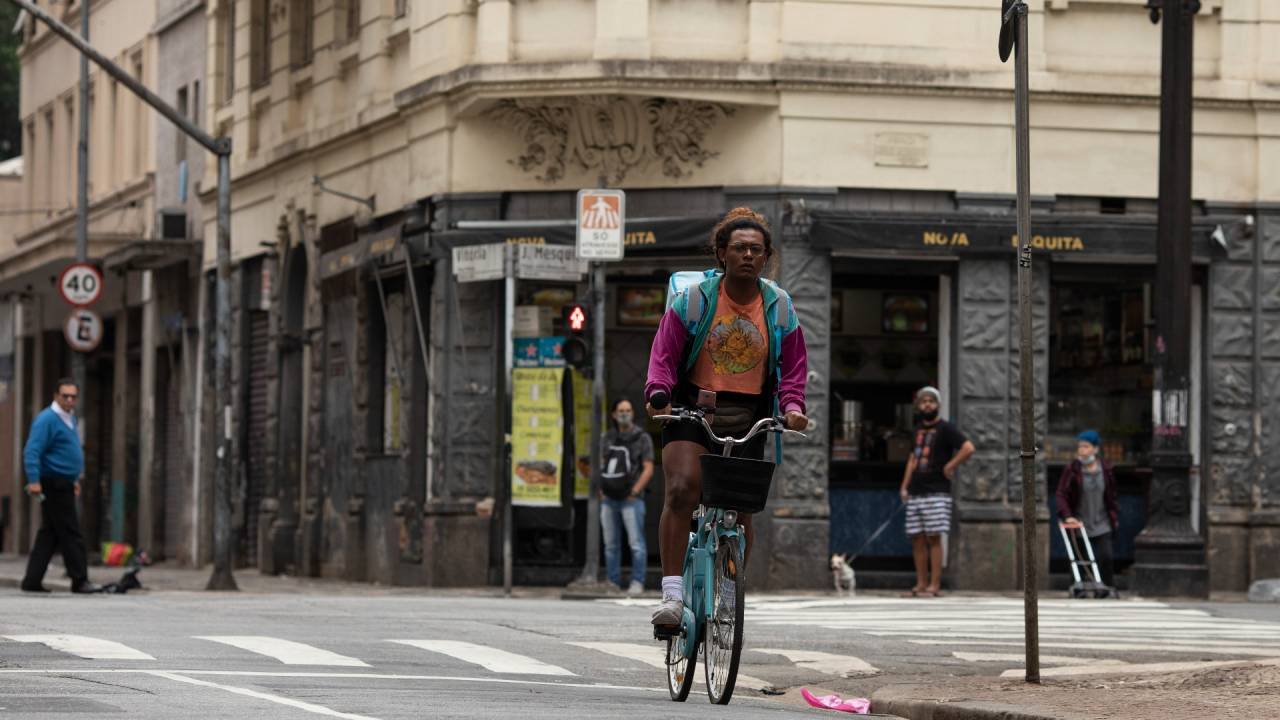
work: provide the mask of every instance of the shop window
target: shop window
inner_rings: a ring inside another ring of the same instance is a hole
[[[1147,467],[1151,438],[1151,396],[1153,373],[1151,346],[1152,321],[1150,282],[1141,277],[1117,278],[1109,271],[1106,283],[1096,282],[1056,283],[1052,291],[1049,360],[1049,431],[1045,443],[1045,459],[1052,465],[1065,465],[1075,458],[1075,434],[1088,427],[1099,431],[1103,438],[1103,457],[1119,467]]]
[[[404,278],[383,278],[380,289],[377,281],[368,287],[371,304],[368,327],[368,371],[369,375],[368,440],[371,450],[385,454],[401,454],[404,449],[403,431],[408,410],[404,402],[404,384],[407,380],[405,355],[407,298]]]

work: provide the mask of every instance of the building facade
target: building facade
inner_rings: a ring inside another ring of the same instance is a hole
[[[32,417],[48,404],[56,378],[70,375],[72,353],[63,334],[71,307],[59,296],[58,277],[75,258],[79,120],[82,110],[90,116],[88,258],[103,273],[102,296],[90,309],[101,318],[101,341],[86,354],[86,387],[82,389],[81,424],[86,453],[83,524],[91,550],[99,540],[127,541],[165,557],[167,541],[161,534],[162,487],[153,461],[155,352],[158,276],[153,272],[191,254],[191,246],[175,246],[161,253],[156,219],[155,190],[154,118],[149,110],[122,85],[95,67],[90,71],[90,106],[79,107],[79,55],[72,47],[24,14],[16,30],[25,36],[20,51],[24,163],[18,208],[0,230],[0,293],[4,297],[3,347],[5,382],[2,413],[8,430],[2,453],[9,480],[3,486],[11,518],[6,531],[6,547],[24,552],[38,526],[38,509],[22,491],[21,451]],[[102,0],[92,3],[90,36],[96,47],[134,77],[153,87],[158,77],[156,39],[149,34],[156,12],[155,4]],[[79,28],[82,3],[62,3],[49,10],[64,23]]]
[[[745,203],[772,217],[780,246],[772,271],[795,296],[811,351],[810,409],[823,431],[789,447],[757,545],[757,582],[779,587],[822,585],[828,550],[855,550],[892,510],[911,390],[931,381],[980,451],[954,484],[959,516],[948,550],[956,587],[1003,589],[1017,586],[1019,497],[1014,306],[1012,72],[995,57],[995,10],[979,0],[919,3],[668,0],[218,1],[208,3],[208,127],[233,138],[233,253],[237,267],[238,467],[243,468],[241,543],[261,568],[410,584],[492,583],[500,576],[503,515],[509,484],[502,439],[506,413],[502,283],[456,283],[449,263],[453,246],[484,242],[566,242],[577,188],[604,185],[628,190],[628,258],[610,267],[609,393],[639,395],[652,331],[651,305],[670,271],[708,265],[702,244],[716,215]],[[1160,35],[1137,0],[1039,0],[1031,3],[1033,241],[1037,249],[1036,339],[1037,421],[1044,448],[1039,485],[1048,498],[1079,427],[1099,426],[1123,475],[1122,558],[1145,521],[1149,444]],[[1210,0],[1197,18],[1195,139],[1196,337],[1195,491],[1186,499],[1209,548],[1213,588],[1234,590],[1271,573],[1277,539],[1271,398],[1278,361],[1263,329],[1275,320],[1267,288],[1280,239],[1276,128],[1279,16],[1255,0]],[[517,582],[564,582],[581,566],[583,502],[551,512],[516,508],[514,546]],[[516,303],[558,307],[583,292],[582,284],[520,282]],[[865,562],[888,577],[911,566],[895,530],[867,548]],[[1041,530],[1046,554],[1054,553],[1045,505]],[[211,173],[202,182],[208,238]],[[649,499],[655,526],[661,491]]]
[[[789,444],[756,543],[753,586],[824,586],[829,551],[856,551],[894,510],[913,389],[930,382],[980,451],[953,484],[958,513],[948,552],[953,587],[1008,590],[1020,578],[1013,227],[1012,69],[995,56],[995,10],[984,0],[913,2],[750,0],[223,0],[159,2],[123,23],[122,0],[93,5],[94,41],[211,132],[232,137],[234,519],[237,562],[263,570],[425,586],[498,582],[511,475],[503,442],[507,419],[505,286],[499,282],[456,282],[451,250],[470,243],[570,243],[576,189],[604,185],[628,191],[627,259],[608,267],[609,397],[640,394],[658,299],[671,270],[706,267],[709,228],[727,208],[749,204],[773,220],[777,250],[770,272],[794,295],[810,348],[810,412],[821,430]],[[1077,429],[1097,426],[1122,474],[1121,567],[1149,513],[1189,509],[1208,547],[1212,587],[1230,591],[1280,571],[1274,399],[1280,356],[1269,331],[1280,316],[1269,282],[1280,269],[1278,148],[1280,15],[1260,0],[1206,0],[1196,20],[1195,199],[1193,492],[1148,503],[1160,35],[1138,0],[1033,0],[1031,10],[1033,244],[1036,249],[1036,375],[1044,567],[1063,571],[1048,521],[1053,490]],[[107,336],[89,371],[113,400],[87,421],[96,537],[129,538],[196,565],[210,559],[213,412],[211,307],[214,165],[95,71],[91,253],[108,271]],[[48,207],[0,239],[0,281],[13,309],[11,397],[0,413],[15,429],[0,461],[15,471],[8,495],[19,494],[21,430],[66,362],[59,326],[66,312],[47,278],[70,257],[74,198],[72,138],[76,58],[37,28],[24,45],[24,76],[64,80],[24,84],[25,206]],[[568,500],[556,510],[517,508],[511,513],[516,582],[566,582],[582,567],[585,502]],[[893,527],[862,550],[859,572],[886,584],[911,566],[899,528]],[[518,281],[515,305],[558,308],[584,294],[582,282]],[[661,501],[661,472],[649,499],[653,541]],[[19,548],[30,520],[10,524]]]

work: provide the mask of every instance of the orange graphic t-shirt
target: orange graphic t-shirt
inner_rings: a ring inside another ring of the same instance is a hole
[[[759,295],[751,304],[740,305],[732,301],[721,284],[715,313],[704,344],[695,362],[690,379],[695,386],[705,390],[756,395],[763,391],[767,361],[768,345],[764,315],[763,296]]]

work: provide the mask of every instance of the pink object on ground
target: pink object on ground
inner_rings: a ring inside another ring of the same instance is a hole
[[[835,710],[857,714],[868,714],[870,707],[870,700],[863,698],[855,698],[845,699],[835,694],[818,697],[809,692],[807,688],[802,688],[801,693],[802,697],[813,707]]]

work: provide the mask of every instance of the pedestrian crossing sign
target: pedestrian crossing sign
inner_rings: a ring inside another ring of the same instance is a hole
[[[624,249],[625,195],[622,190],[597,189],[584,189],[579,191],[577,198],[577,234],[576,251],[578,259],[600,261],[614,261],[623,259]]]

